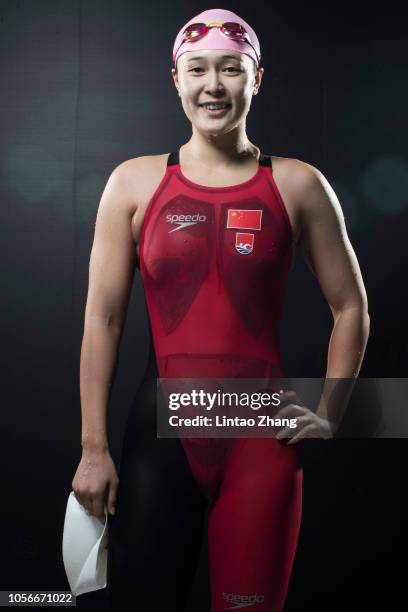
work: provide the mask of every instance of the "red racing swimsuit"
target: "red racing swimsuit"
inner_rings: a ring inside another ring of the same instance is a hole
[[[270,156],[261,155],[256,175],[241,184],[224,187],[209,187],[196,184],[182,175],[177,152],[170,154],[165,173],[147,207],[140,235],[140,271],[146,298],[152,343],[148,371],[137,395],[127,425],[119,476],[120,481],[115,518],[111,519],[109,553],[109,582],[111,609],[117,612],[160,609],[172,612],[198,609],[187,605],[201,540],[204,511],[208,505],[208,562],[211,596],[211,612],[243,609],[253,612],[282,612],[297,546],[301,517],[303,472],[298,448],[275,438],[157,438],[152,378],[263,379],[284,377],[277,333],[284,293],[292,258],[292,236],[290,220],[273,176]]]
[[[179,153],[169,155],[166,172],[147,208],[140,236],[140,269],[145,292],[159,375],[164,378],[260,378],[284,376],[277,335],[284,292],[292,259],[292,234],[290,220],[274,179],[270,156],[261,155],[257,172],[253,177],[239,185],[216,187],[198,185],[185,177],[180,170]],[[213,439],[200,441],[183,438],[182,443],[196,481],[207,497],[217,496],[209,521],[209,556],[213,612],[241,607],[256,596],[250,607],[251,612],[282,610],[294,555],[300,520],[302,471],[299,465],[297,450],[275,439]]]

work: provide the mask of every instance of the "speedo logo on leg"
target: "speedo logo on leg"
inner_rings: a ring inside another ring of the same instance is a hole
[[[252,595],[242,595],[234,593],[227,593],[223,592],[223,598],[227,601],[233,605],[230,606],[224,609],[229,610],[236,610],[246,608],[254,605],[260,603],[264,602],[264,596],[260,594],[255,593]]]
[[[177,225],[178,226],[169,231],[169,233],[182,229],[189,226],[197,224],[199,222],[205,222],[207,218],[205,215],[198,213],[190,215],[191,214],[168,214],[166,217],[166,222]]]

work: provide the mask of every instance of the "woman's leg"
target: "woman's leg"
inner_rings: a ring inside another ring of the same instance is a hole
[[[298,539],[301,516],[303,471],[300,464],[299,451],[274,438],[265,439],[253,438],[234,440],[225,465],[223,481],[209,516],[209,539],[208,543],[212,600],[211,612],[248,608],[253,612],[281,612],[284,605]]]
[[[126,428],[119,473],[119,483],[116,514],[110,517],[108,556],[108,577],[107,592],[111,612],[136,612],[160,609],[170,612],[182,612],[185,608],[191,586],[194,578],[202,537],[203,522],[207,505],[207,501],[196,485],[179,439],[157,439],[156,424],[156,380],[148,376],[144,380],[133,403]]]

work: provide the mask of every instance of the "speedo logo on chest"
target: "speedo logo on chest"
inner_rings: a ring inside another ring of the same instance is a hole
[[[166,217],[166,222],[176,226],[168,232],[171,233],[183,229],[189,226],[195,225],[201,222],[205,222],[207,219],[206,215],[198,213],[193,214],[168,214]]]

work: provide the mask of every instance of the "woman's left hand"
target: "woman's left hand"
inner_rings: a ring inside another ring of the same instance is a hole
[[[334,431],[334,424],[326,419],[322,418],[300,403],[294,391],[280,393],[281,400],[281,404],[285,401],[285,405],[280,407],[274,418],[296,418],[297,426],[294,435],[293,428],[288,426],[282,427],[276,435],[276,439],[290,438],[287,444],[292,444],[304,438],[319,438],[328,439],[333,437]]]

